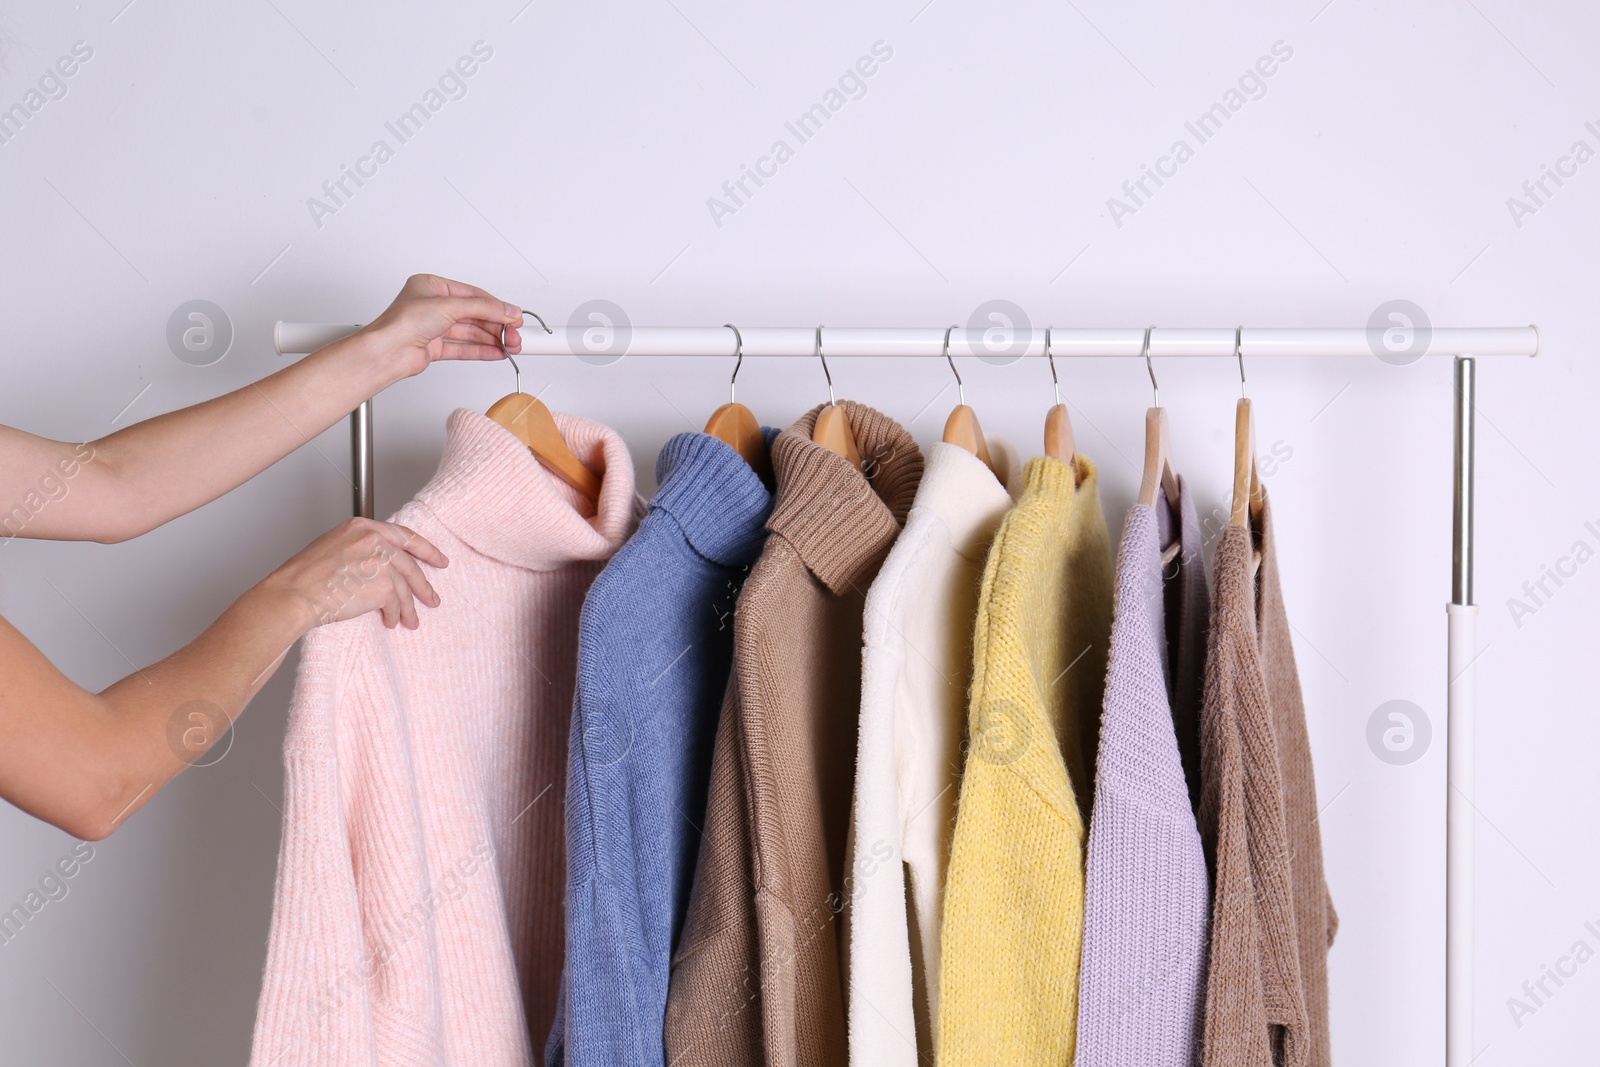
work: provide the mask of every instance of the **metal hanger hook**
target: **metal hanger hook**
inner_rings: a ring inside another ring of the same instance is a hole
[[[730,382],[730,405],[736,403],[735,394],[735,385],[738,373],[742,365],[742,336],[737,327],[730,323],[724,326],[734,331],[736,342],[736,364]]]
[[[1154,407],[1160,408],[1159,393],[1159,386],[1154,372],[1150,354],[1151,338],[1154,327],[1153,325],[1145,329],[1142,352],[1152,384],[1154,396]]]
[[[943,343],[943,354],[947,360],[958,385],[958,404],[965,406],[964,391],[964,385],[949,349],[952,332],[955,327],[951,326],[946,330]]]
[[[513,367],[515,378],[515,393],[522,393],[520,382],[520,367],[512,357],[507,348],[505,340],[505,332],[508,327],[502,326],[501,346],[503,355]],[[524,308],[522,314],[532,316],[548,334],[554,333],[537,313]]]
[[[1248,399],[1246,388],[1246,380],[1242,354],[1242,325],[1236,328],[1234,352],[1238,362],[1241,384],[1241,399]]]
[[[1045,332],[1044,345],[1044,350],[1050,369],[1052,377],[1054,397],[1056,406],[1061,406],[1061,400],[1057,370],[1053,360],[1053,354],[1051,346],[1051,327],[1047,325]]]
[[[821,362],[827,382],[829,395],[829,406],[836,406],[833,384],[823,349],[822,335],[823,327],[818,325],[815,331],[815,351]]]

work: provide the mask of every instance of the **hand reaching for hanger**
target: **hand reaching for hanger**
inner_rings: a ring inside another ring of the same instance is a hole
[[[522,313],[515,305],[504,303],[479,287],[433,275],[419,274],[409,277],[397,297],[381,315],[352,338],[352,342],[372,344],[393,355],[397,369],[409,376],[423,371],[430,362],[443,359],[466,360],[490,360],[503,358],[504,352],[520,353]],[[504,330],[504,350],[500,342]]]
[[[379,391],[441,359],[493,360],[521,350],[522,311],[474,286],[421,273],[408,279],[397,297],[370,325],[252,384],[214,399],[147,419],[92,441],[75,444],[48,439],[0,425],[0,500],[17,501],[37,494],[42,477],[71,484],[18,527],[0,527],[0,533],[48,539],[117,542],[138,536],[223,495],[315,437]]]

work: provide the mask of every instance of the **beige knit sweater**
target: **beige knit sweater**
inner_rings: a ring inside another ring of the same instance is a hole
[[[716,735],[706,823],[687,920],[672,966],[665,1031],[667,1061],[677,1067],[771,1064],[775,1067],[836,1067],[846,1062],[847,1043],[839,916],[866,870],[846,871],[846,842],[855,769],[864,595],[910,510],[924,460],[908,432],[872,408],[842,401],[870,477],[810,440],[819,406],[777,437],[771,454],[778,487],[768,542],[740,595],[734,625],[734,676]]]
[[[1222,533],[1214,559],[1214,593],[1201,725],[1202,742],[1200,827],[1215,882],[1206,1007],[1204,1064],[1209,1067],[1327,1067],[1330,1059],[1326,956],[1338,924],[1324,876],[1310,744],[1277,566],[1270,504],[1262,515],[1259,607],[1250,570],[1253,547],[1247,530],[1230,526]]]

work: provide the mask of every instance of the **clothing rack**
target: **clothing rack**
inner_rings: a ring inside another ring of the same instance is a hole
[[[601,334],[582,324],[546,331],[524,328],[522,355],[574,355],[599,364],[627,356],[875,356],[974,357],[998,364],[1029,356],[1102,357],[1247,356],[1251,358],[1301,356],[1375,358],[1383,349],[1380,331],[1370,328],[1132,329],[1046,328],[989,329],[808,327],[740,327],[741,349],[729,327],[636,327],[611,325]],[[1430,354],[1454,356],[1454,444],[1452,594],[1447,610],[1446,1067],[1468,1067],[1474,1056],[1472,1041],[1474,758],[1476,615],[1472,594],[1476,356],[1536,356],[1540,342],[1536,326],[1515,327],[1423,327],[1406,334],[1404,362]],[[352,468],[356,515],[373,517],[373,419],[370,399],[352,413]],[[358,330],[359,325],[277,322],[273,344],[279,354],[311,352]]]

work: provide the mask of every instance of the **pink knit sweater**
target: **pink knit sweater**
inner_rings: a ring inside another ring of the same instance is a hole
[[[438,545],[450,564],[429,574],[443,604],[422,611],[419,631],[386,630],[375,614],[315,630],[305,641],[285,746],[285,817],[267,962],[254,1037],[255,1067],[302,1065],[529,1065],[550,1027],[562,968],[563,799],[579,610],[589,583],[637,522],[633,466],[616,432],[578,417],[555,416],[574,452],[604,478],[597,513],[542,468],[523,444],[481,414],[462,409],[450,415],[446,449],[434,479],[393,518]]]

